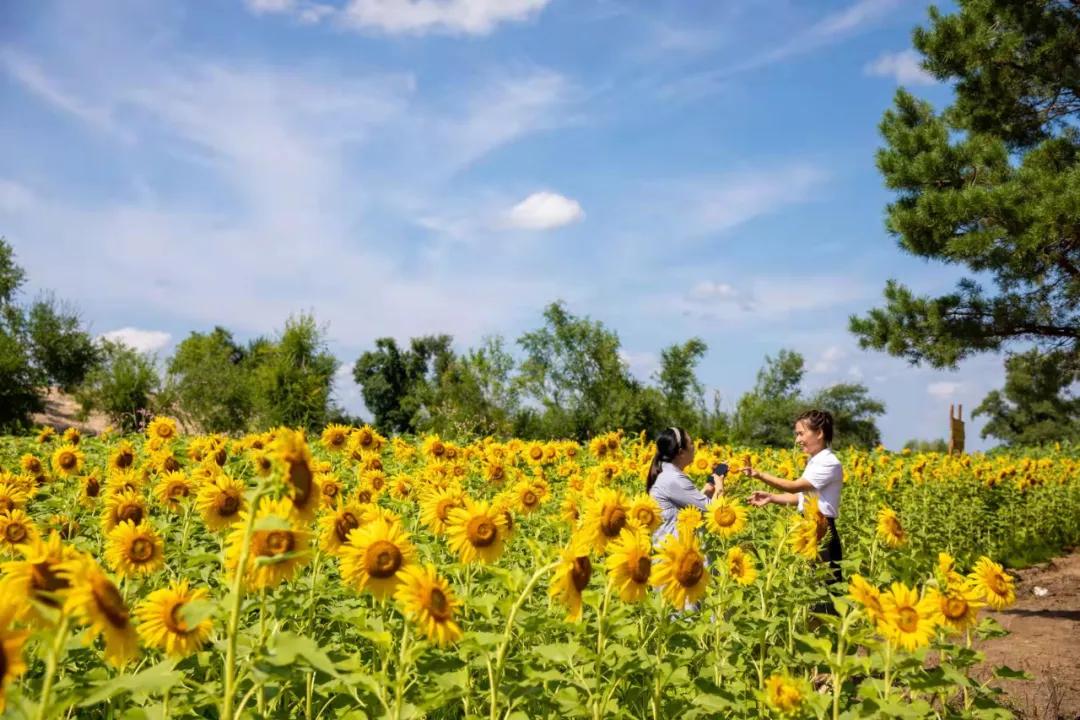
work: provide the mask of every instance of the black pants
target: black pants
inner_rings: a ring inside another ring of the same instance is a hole
[[[832,572],[832,578],[828,587],[830,594],[843,593],[843,574],[839,563],[842,559],[842,548],[834,517],[826,517],[829,529],[826,545],[820,550],[819,560],[828,563]],[[831,601],[826,601],[812,606],[812,612],[835,615],[836,611]]]

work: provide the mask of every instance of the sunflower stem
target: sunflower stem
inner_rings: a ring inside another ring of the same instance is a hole
[[[884,678],[884,683],[882,700],[887,702],[891,689],[891,671],[892,649],[892,643],[886,640],[885,647]]]
[[[317,548],[314,556],[311,585],[308,601],[308,618],[304,634],[312,634],[314,629],[315,611],[315,598],[319,575],[321,555],[321,551]],[[305,679],[305,720],[313,720],[314,671],[309,671]]]
[[[843,670],[843,661],[846,650],[845,642],[852,618],[858,615],[854,612],[847,612],[842,622],[838,636],[835,663],[832,668],[833,682],[832,714],[833,720],[839,720],[840,714],[841,687],[844,679]]]
[[[489,670],[490,682],[490,701],[489,716],[490,720],[498,720],[498,686],[501,678],[507,651],[517,613],[531,593],[534,586],[544,574],[557,567],[559,563],[552,563],[537,570],[530,579],[510,610],[505,629],[497,650],[495,667]]]
[[[46,670],[41,691],[41,695],[36,718],[42,720],[47,717],[49,704],[60,655],[63,651],[69,625],[69,617],[66,613],[62,613],[55,635],[46,660]]]
[[[394,720],[400,720],[408,675],[409,669],[407,666],[408,662],[408,648],[410,637],[410,627],[408,622],[405,622],[402,637],[397,670],[395,680],[395,696],[393,716]]]
[[[260,483],[255,492],[249,510],[237,565],[234,572],[233,585],[231,592],[231,605],[226,636],[226,656],[223,669],[224,685],[222,703],[221,720],[234,720],[234,696],[236,689],[236,660],[237,640],[243,593],[243,579],[250,550],[250,542],[253,530],[258,502],[265,491],[265,483]]]
[[[595,674],[595,684],[593,714],[594,720],[598,720],[603,717],[604,705],[602,689],[603,663],[603,654],[605,645],[604,624],[611,592],[611,583],[609,582],[606,587],[603,599],[598,616],[597,629],[597,638]]]

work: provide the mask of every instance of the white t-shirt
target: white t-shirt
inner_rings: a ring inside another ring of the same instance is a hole
[[[825,448],[810,458],[802,476],[816,489],[819,500],[819,509],[824,516],[838,518],[843,480],[843,472],[840,462],[830,448]],[[801,491],[798,495],[798,509],[802,511],[804,502],[804,495]]]

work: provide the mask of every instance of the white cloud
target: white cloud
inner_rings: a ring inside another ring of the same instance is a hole
[[[895,53],[884,53],[864,67],[864,74],[879,77],[893,77],[898,84],[915,85],[932,85],[937,83],[937,79],[921,67],[921,56],[913,48]]]
[[[954,396],[959,392],[962,387],[962,383],[945,381],[941,381],[930,383],[927,387],[928,394],[938,398],[949,398]]]
[[[487,35],[499,25],[508,22],[523,22],[538,14],[551,0],[351,0],[341,13],[341,20],[345,25],[361,29],[369,29],[391,34],[415,34],[438,33],[456,35]]]
[[[619,349],[619,357],[633,376],[643,381],[649,381],[654,373],[659,369],[659,360],[656,354],[651,352],[637,352],[623,349]]]
[[[767,277],[748,278],[738,287],[725,283],[699,282],[683,295],[674,297],[664,295],[644,298],[645,306],[676,307],[685,316],[710,322],[740,323],[751,322],[757,323],[782,318],[794,313],[818,311],[842,305],[871,296],[876,290],[845,277],[831,276],[804,276],[786,277],[772,275]],[[837,358],[826,358],[830,363]],[[824,293],[821,288],[830,288]]]
[[[816,374],[827,374],[835,372],[838,369],[839,361],[847,355],[846,351],[838,346],[834,345],[828,347],[814,363],[810,368],[810,372]]]
[[[513,207],[507,214],[507,225],[516,228],[530,230],[546,230],[560,227],[583,220],[585,214],[581,206],[577,201],[554,192],[540,191],[530,195]]]
[[[258,14],[263,13],[279,13],[288,12],[294,9],[296,5],[296,0],[245,0],[245,5],[253,12]]]
[[[741,292],[728,283],[719,283],[711,281],[703,281],[696,284],[689,292],[689,299],[703,303],[732,303],[744,310],[753,310],[754,300],[751,294],[746,292]]]
[[[126,327],[103,333],[101,337],[114,342],[119,342],[139,352],[149,353],[158,351],[166,347],[171,340],[171,335],[165,332],[139,329],[131,327]]]

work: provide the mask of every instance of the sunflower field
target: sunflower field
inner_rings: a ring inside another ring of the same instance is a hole
[[[752,508],[745,501],[758,482],[734,475],[704,513],[692,508],[678,517],[679,534],[652,546],[660,510],[643,490],[652,444],[614,432],[587,443],[383,438],[370,427],[328,426],[318,438],[285,428],[238,438],[182,435],[170,418],[156,418],[143,436],[81,438],[76,431],[0,439],[0,701],[15,718],[404,718],[1011,717],[978,665],[977,640],[1004,632],[986,613],[1015,601],[1014,581],[1004,566],[1080,540],[1080,459],[1068,449],[971,456],[854,451],[840,453],[846,476],[838,531],[844,543],[844,583],[830,585],[831,571],[817,557],[826,530],[812,497],[802,513],[783,507]],[[798,478],[806,458],[793,452],[702,445],[687,473],[702,482],[716,461]]]

